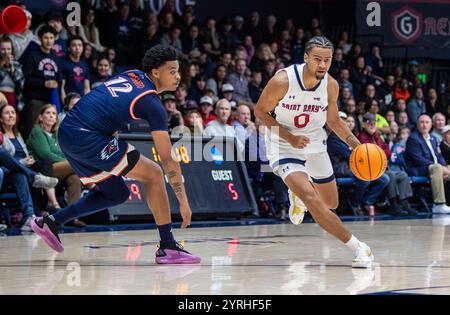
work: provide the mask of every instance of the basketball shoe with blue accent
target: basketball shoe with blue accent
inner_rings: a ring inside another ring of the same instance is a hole
[[[304,203],[290,190],[288,190],[289,200],[290,204],[289,211],[289,216],[290,220],[293,224],[297,225],[301,224],[304,218],[305,213],[308,211]]]

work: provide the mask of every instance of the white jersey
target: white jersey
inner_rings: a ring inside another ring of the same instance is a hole
[[[328,79],[328,74],[313,88],[309,90],[305,89],[302,79],[302,75],[305,64],[298,65],[294,65],[278,71],[286,71],[288,78],[289,85],[288,90],[284,98],[280,100],[274,111],[276,121],[294,135],[301,135],[309,138],[310,142],[305,148],[301,149],[295,148],[285,140],[279,137],[276,133],[269,130],[266,134],[266,141],[268,145],[268,157],[271,163],[284,158],[294,158],[299,155],[325,152],[327,149],[326,143],[327,135],[323,128],[327,119],[328,97],[327,89]]]

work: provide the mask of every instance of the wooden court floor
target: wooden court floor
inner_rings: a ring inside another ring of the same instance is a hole
[[[357,237],[370,245],[374,253],[376,262],[373,269],[367,270],[350,268],[352,256],[348,249],[313,223],[306,223],[300,226],[289,224],[196,228],[185,230],[175,229],[175,236],[185,241],[186,248],[193,253],[201,255],[203,260],[200,265],[163,266],[154,264],[157,230],[122,231],[60,234],[66,251],[59,254],[51,251],[35,234],[0,237],[0,294],[168,294],[172,295],[223,294],[231,295],[250,294],[266,295],[335,294],[398,293],[411,294],[450,294],[450,215],[429,219],[349,222],[345,223]]]

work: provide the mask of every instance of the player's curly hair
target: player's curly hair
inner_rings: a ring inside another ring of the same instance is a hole
[[[306,43],[305,48],[305,52],[308,53],[314,48],[316,47],[320,48],[324,48],[334,50],[334,46],[331,41],[327,38],[323,36],[314,36]]]
[[[150,73],[152,69],[156,69],[165,63],[165,62],[178,60],[178,51],[174,48],[170,46],[166,45],[157,45],[147,50],[142,61],[142,68],[146,73]]]

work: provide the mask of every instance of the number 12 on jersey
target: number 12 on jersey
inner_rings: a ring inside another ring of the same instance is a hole
[[[128,83],[127,79],[120,77],[118,77],[118,78],[107,81],[105,83],[106,86],[113,97],[118,97],[117,92],[124,93],[130,93],[133,89],[132,84]],[[115,85],[119,85],[120,83],[120,86],[113,86]]]

